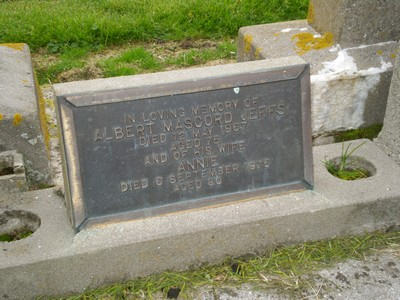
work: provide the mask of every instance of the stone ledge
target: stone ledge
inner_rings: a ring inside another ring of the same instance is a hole
[[[263,59],[270,59],[298,55],[311,65],[311,91],[313,130],[313,137],[326,133],[363,127],[383,122],[390,83],[395,57],[399,44],[394,41],[370,45],[362,45],[355,47],[341,49],[338,45],[321,44],[312,46],[306,51],[303,46],[296,45],[297,40],[296,35],[308,34],[312,37],[320,37],[319,33],[307,24],[306,20],[293,21],[244,27],[239,30],[238,45],[238,61],[247,61]]]
[[[0,142],[0,151],[11,150],[16,150],[22,153],[26,160],[27,175],[30,183],[34,185],[43,183],[47,184],[51,181],[44,136],[42,130],[40,121],[41,117],[39,112],[40,100],[40,94],[39,87],[35,80],[29,48],[26,44],[0,44],[0,129],[1,133]]]
[[[389,95],[383,128],[375,142],[379,143],[386,153],[394,160],[400,165],[400,120],[399,116],[400,110],[400,53],[398,53],[394,69],[390,88]]]
[[[333,158],[341,154],[341,144],[314,147],[315,187],[313,191],[308,190],[264,198],[253,199],[221,206],[182,212],[151,218],[102,226],[86,229],[75,235],[67,216],[63,201],[52,189],[43,190],[13,195],[0,195],[0,205],[11,209],[26,210],[36,214],[41,218],[41,226],[33,235],[23,240],[9,243],[1,243],[0,260],[1,273],[9,274],[0,281],[0,288],[3,298],[6,294],[9,299],[25,299],[48,295],[63,295],[82,292],[87,289],[168,270],[180,270],[204,263],[220,263],[228,256],[236,256],[264,251],[277,245],[283,245],[330,238],[337,236],[360,234],[400,224],[400,188],[398,181],[400,170],[376,145],[369,141],[355,153],[371,162],[377,170],[376,174],[372,177],[352,182],[343,181],[330,175],[325,168],[322,161],[326,158]],[[352,142],[355,147],[361,140]]]
[[[186,82],[195,82],[206,79],[216,79],[225,77],[242,75],[244,73],[256,73],[265,70],[266,65],[269,69],[278,68],[284,68],[290,66],[300,65],[304,64],[304,60],[295,55],[291,57],[282,57],[281,59],[267,60],[263,66],[256,62],[252,62],[244,64],[236,63],[195,68],[182,69],[169,71],[136,75],[115,77],[63,83],[53,85],[54,92],[55,96],[63,96],[81,94],[90,94],[101,93],[126,89],[131,89],[164,85],[176,84]],[[210,85],[202,89],[211,89]]]

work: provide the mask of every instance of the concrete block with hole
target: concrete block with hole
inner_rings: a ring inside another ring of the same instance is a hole
[[[16,150],[24,155],[29,183],[33,186],[50,184],[51,180],[48,158],[46,148],[47,131],[43,101],[35,79],[29,49],[26,44],[0,44],[0,151]],[[45,133],[42,132],[42,126]]]
[[[301,20],[244,27],[239,30],[238,45],[238,61],[245,61],[275,58],[298,55],[311,64],[311,89],[313,132],[314,137],[324,136],[333,132],[363,127],[383,122],[392,72],[399,45],[400,2],[396,1],[328,0],[316,0],[310,2],[308,20]]]
[[[169,270],[182,270],[201,264],[215,264],[223,262],[225,258],[263,252],[278,245],[286,245],[350,235],[356,235],[381,229],[388,230],[400,228],[400,187],[398,183],[400,168],[371,141],[359,140],[351,142],[351,148],[365,142],[354,154],[370,164],[372,176],[354,181],[345,181],[333,176],[327,171],[323,161],[341,156],[342,143],[314,147],[315,187],[313,191],[307,190],[231,203],[227,205],[187,211],[144,219],[115,223],[84,229],[76,235],[68,219],[63,200],[55,189],[49,189],[24,193],[0,195],[0,220],[7,218],[11,225],[0,224],[0,232],[5,232],[15,224],[24,227],[35,228],[23,216],[29,215],[31,221],[36,220],[35,224],[40,224],[29,237],[11,242],[0,244],[0,273],[9,275],[0,278],[0,297],[11,299],[33,299],[40,296],[65,295],[84,292],[88,289]]]

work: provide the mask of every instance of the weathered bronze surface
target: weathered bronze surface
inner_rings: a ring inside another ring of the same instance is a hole
[[[90,223],[126,218],[138,218],[169,212],[238,200],[279,191],[312,187],[312,166],[310,118],[309,66],[305,64],[295,66],[221,78],[214,77],[194,82],[178,82],[169,86],[156,85],[139,89],[129,89],[93,94],[58,96],[58,107],[62,134],[68,202],[71,207],[74,224],[78,230]]]

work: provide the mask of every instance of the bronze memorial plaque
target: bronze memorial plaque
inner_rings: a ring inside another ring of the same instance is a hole
[[[218,68],[212,68],[209,75],[195,80],[181,80],[167,84],[154,83],[147,86],[108,91],[57,96],[58,112],[61,126],[67,199],[71,209],[74,226],[78,230],[91,223],[108,222],[115,220],[152,216],[163,213],[239,200],[283,191],[310,188],[313,183],[310,108],[309,64],[302,64],[269,69],[265,66],[254,71],[246,71],[243,62],[244,72],[218,76]]]

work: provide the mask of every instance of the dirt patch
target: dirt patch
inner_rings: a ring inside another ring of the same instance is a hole
[[[109,58],[116,57],[130,49],[139,47],[143,47],[161,62],[172,58],[176,58],[183,53],[192,50],[211,50],[216,49],[221,43],[221,41],[209,40],[196,40],[174,41],[167,41],[158,40],[150,43],[130,43],[118,46],[111,46],[97,52],[91,52],[86,56],[79,59],[82,63],[84,67],[75,67],[56,74],[55,82],[64,82],[103,78],[104,74],[102,69],[99,65],[100,62]],[[61,54],[49,54],[46,49],[41,49],[32,55],[32,59],[36,70],[46,70],[60,62],[61,58]],[[196,65],[195,67],[217,65],[231,63],[235,62],[235,53],[231,53],[231,58],[227,59],[220,59],[209,61],[203,64]],[[165,71],[183,68],[182,66],[171,65],[162,70]],[[231,43],[235,43],[232,39]]]
[[[82,68],[73,68],[64,72],[60,73],[57,77],[57,81],[60,82],[78,81],[82,80],[93,79],[102,78],[104,77],[102,69],[98,67],[95,65],[90,64],[88,65],[87,65]]]

